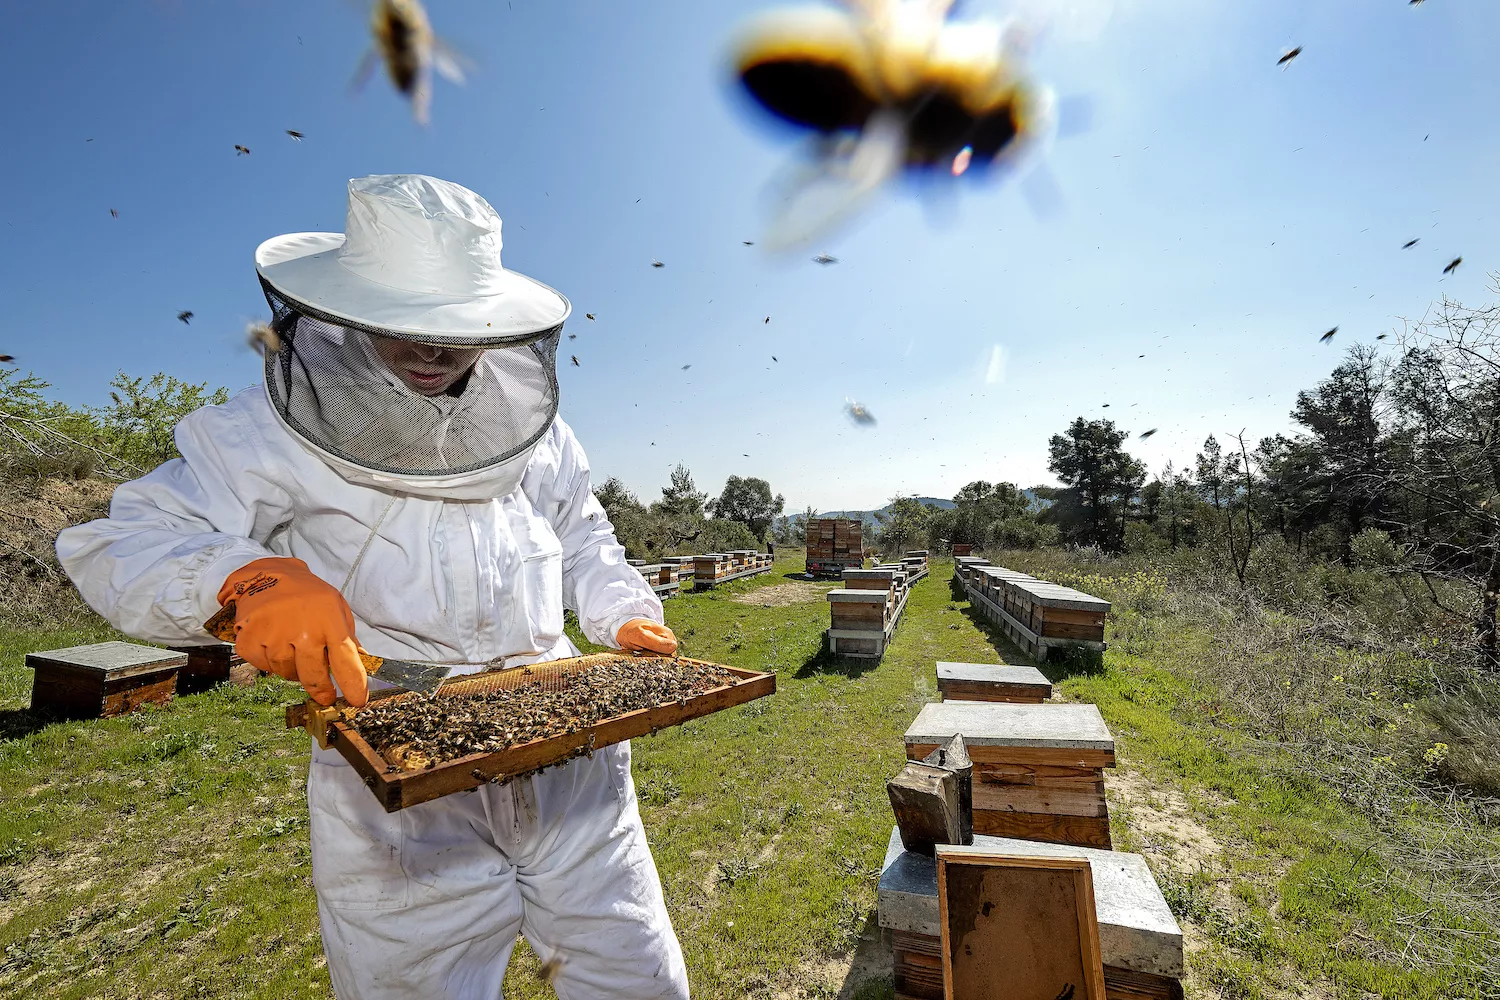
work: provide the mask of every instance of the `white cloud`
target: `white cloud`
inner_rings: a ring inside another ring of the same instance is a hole
[[[1004,381],[1008,359],[1008,355],[1003,346],[996,344],[991,349],[988,359],[984,380],[985,384],[990,385],[999,384]]]

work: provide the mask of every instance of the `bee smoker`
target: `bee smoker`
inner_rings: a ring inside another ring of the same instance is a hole
[[[961,734],[956,734],[949,742],[933,751],[923,759],[922,764],[939,767],[954,773],[957,781],[958,795],[959,845],[969,845],[973,844],[972,764]]]

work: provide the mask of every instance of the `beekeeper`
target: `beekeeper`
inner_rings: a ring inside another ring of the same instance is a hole
[[[188,415],[175,430],[181,456],[115,491],[109,517],[65,530],[58,539],[58,556],[89,604],[122,631],[149,641],[178,644],[209,641],[201,625],[232,597],[236,602],[237,651],[256,667],[300,682],[319,703],[332,703],[336,689],[357,706],[368,696],[356,645],[382,657],[459,663],[456,674],[490,663],[522,664],[577,654],[563,630],[563,608],[573,608],[592,642],[669,654],[677,647],[652,590],[630,566],[591,487],[587,457],[559,413],[555,355],[570,303],[553,289],[501,265],[501,219],[483,197],[454,183],[415,174],[351,180],[345,233],[299,233],[271,239],[256,249],[256,266],[281,344],[265,358],[265,384]],[[537,775],[387,813],[338,753],[314,747],[308,785],[314,881],[332,984],[341,998],[496,998],[518,933],[557,970],[553,985],[563,999],[687,997],[686,973],[638,811],[626,743]]]

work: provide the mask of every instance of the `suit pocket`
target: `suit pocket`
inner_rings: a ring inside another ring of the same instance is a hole
[[[403,814],[386,812],[348,764],[312,761],[308,789],[313,881],[320,899],[331,906],[344,909],[381,910],[402,908],[409,904],[412,886],[403,866]]]
[[[528,622],[534,649],[539,652],[550,650],[562,636],[564,628],[563,617],[562,553],[561,544],[550,531],[533,535],[534,550],[523,557],[522,567]]]

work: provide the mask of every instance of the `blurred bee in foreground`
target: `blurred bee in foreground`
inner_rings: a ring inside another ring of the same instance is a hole
[[[371,14],[371,30],[375,45],[364,57],[356,74],[355,89],[362,87],[372,71],[377,58],[382,61],[393,84],[411,103],[414,119],[420,124],[427,124],[431,98],[433,70],[455,83],[463,83],[462,57],[434,34],[427,13],[419,0],[375,0]]]
[[[875,424],[876,420],[871,412],[864,405],[852,400],[846,400],[845,411],[853,422],[861,426],[871,426]]]
[[[1023,76],[1016,27],[995,21],[948,21],[952,0],[849,0],[849,9],[812,6],[775,10],[742,29],[734,59],[738,81],[759,105],[792,126],[815,133],[810,164],[794,178],[782,201],[787,205],[767,241],[783,248],[806,240],[844,218],[888,180],[900,173],[938,177],[978,176],[1012,165],[1051,131],[1055,112],[1052,93]]]
[[[272,326],[263,322],[254,322],[247,327],[246,334],[247,341],[252,348],[262,355],[279,352],[281,345],[281,338]]]

